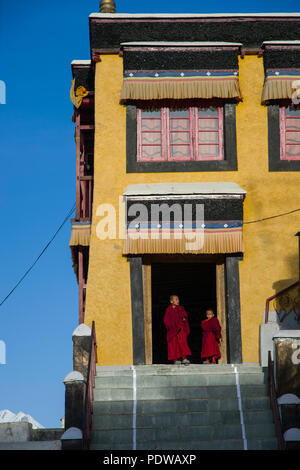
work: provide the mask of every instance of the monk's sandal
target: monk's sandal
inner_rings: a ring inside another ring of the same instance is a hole
[[[187,365],[191,364],[189,363],[191,362],[187,359],[184,359],[182,362],[182,364]]]

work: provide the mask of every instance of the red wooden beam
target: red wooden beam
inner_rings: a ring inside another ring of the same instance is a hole
[[[76,154],[76,220],[80,220],[80,178],[79,180],[80,174],[80,113],[77,109],[76,111],[75,118],[76,125],[75,126],[75,132]]]
[[[78,255],[78,276],[79,296],[79,324],[84,323],[84,293],[83,291],[85,282],[84,281],[83,259],[83,250],[82,246],[79,246]]]

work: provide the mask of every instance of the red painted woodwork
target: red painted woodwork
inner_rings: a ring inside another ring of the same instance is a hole
[[[281,106],[279,111],[280,131],[280,160],[300,160],[300,110],[289,107]]]
[[[93,177],[93,175],[86,173],[91,173],[91,169],[87,164],[87,154],[93,152],[93,138],[94,124],[90,124],[82,123],[82,117],[79,109],[76,113],[76,127],[75,131],[76,151],[76,215],[75,219],[78,221],[82,221],[91,220],[92,214]]]
[[[137,156],[138,161],[173,161],[177,162],[184,161],[202,161],[221,160],[224,158],[223,129],[223,108],[220,106],[213,108],[190,107],[178,109],[166,107],[151,111],[140,108],[137,109]]]
[[[75,111],[75,132],[76,154],[76,214],[73,220],[81,222],[91,221],[92,215],[93,189],[93,159],[94,137],[94,116],[92,103],[90,101],[89,106],[81,107]],[[87,283],[87,269],[89,252],[88,247],[78,246],[76,248],[78,268],[77,273],[78,282],[79,310],[79,324],[84,323],[85,315],[86,281]]]
[[[97,344],[95,326],[95,321],[92,322],[91,335],[90,351],[89,355],[87,377],[85,399],[84,409],[83,426],[83,446],[84,450],[89,450],[91,437],[93,410],[94,392],[97,361]]]
[[[84,323],[84,290],[83,285],[84,287],[84,280],[83,259],[83,250],[81,246],[79,246],[78,255],[78,277],[79,297],[79,324]]]

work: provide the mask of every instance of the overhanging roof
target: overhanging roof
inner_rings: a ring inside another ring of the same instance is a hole
[[[204,183],[163,183],[137,184],[128,186],[123,193],[124,196],[136,196],[159,195],[187,195],[191,194],[204,195],[246,195],[246,191],[237,184],[233,182],[206,182]]]
[[[280,17],[278,18],[300,17],[300,12],[290,13],[212,13],[199,14],[183,13],[178,13],[174,14],[168,13],[157,13],[159,14],[151,13],[102,13],[96,12],[89,15],[90,18],[99,18],[103,19],[108,18],[116,19],[129,18],[133,19],[144,18],[209,18],[235,18],[240,17],[244,18],[250,17],[259,18]]]

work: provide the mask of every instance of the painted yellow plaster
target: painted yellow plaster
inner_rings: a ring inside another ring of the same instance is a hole
[[[119,198],[128,184],[166,182],[196,182],[231,181],[237,183],[247,191],[244,207],[244,221],[248,222],[286,212],[300,207],[298,192],[300,174],[293,172],[268,172],[267,108],[260,104],[264,76],[262,59],[255,56],[247,56],[239,61],[241,86],[243,101],[237,105],[237,136],[238,172],[202,172],[126,174],[126,123],[125,108],[119,104],[123,69],[122,58],[115,55],[102,55],[102,61],[96,64],[95,91],[95,157],[93,217],[86,305],[86,321],[89,325],[95,319],[99,351],[99,364],[132,364],[131,306],[129,264],[122,254],[122,240],[99,240],[96,233],[97,225],[102,218],[97,215],[97,208],[104,203],[112,204],[118,213]],[[259,326],[262,322],[266,298],[298,278],[298,241],[294,235],[300,228],[299,214],[294,214],[244,226],[245,244],[244,260],[240,262],[241,308],[243,358],[244,362],[259,362]]]

